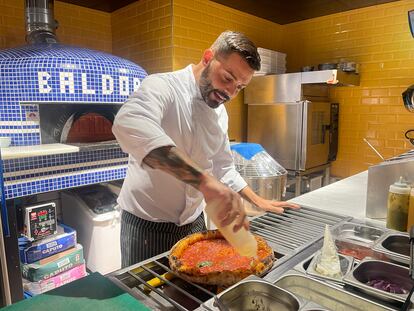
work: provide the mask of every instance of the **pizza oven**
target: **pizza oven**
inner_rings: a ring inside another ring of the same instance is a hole
[[[122,152],[113,135],[111,129],[115,115],[131,93],[137,91],[142,81],[147,74],[143,68],[128,60],[103,52],[59,43],[55,33],[57,25],[53,15],[53,0],[26,0],[26,37],[27,45],[0,51],[0,137],[10,137],[12,147],[2,150],[6,199],[124,178],[126,171],[128,155]]]

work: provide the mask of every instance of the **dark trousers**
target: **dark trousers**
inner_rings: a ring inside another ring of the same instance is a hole
[[[175,223],[161,223],[148,221],[140,218],[128,212],[123,210],[121,221],[121,238],[120,236],[122,265],[123,268],[127,267],[152,257],[169,250],[179,240],[190,234],[206,230],[203,213],[192,223],[178,227]]]

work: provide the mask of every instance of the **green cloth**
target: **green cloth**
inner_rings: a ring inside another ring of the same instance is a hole
[[[151,310],[135,298],[118,287],[105,277],[98,273],[94,273],[86,277],[40,295],[16,303],[0,310],[4,311],[46,311],[50,310],[59,311],[73,310],[78,311],[92,311],[96,310],[103,311],[112,311],[132,310],[136,311],[143,310]]]

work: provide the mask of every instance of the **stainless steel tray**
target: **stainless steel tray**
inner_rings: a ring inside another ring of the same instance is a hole
[[[354,258],[350,256],[346,256],[341,254],[338,254],[339,257],[342,276],[336,277],[338,278],[323,275],[319,273],[316,271],[316,267],[317,261],[319,256],[321,256],[321,251],[319,251],[315,253],[306,269],[306,273],[310,275],[318,278],[327,280],[335,282],[342,283],[343,281],[343,276],[347,274],[352,268],[353,266]]]
[[[411,289],[414,285],[414,281],[409,277],[409,269],[400,265],[378,260],[365,259],[358,264],[354,269],[344,276],[343,281],[347,284],[352,286],[368,294],[385,301],[392,302],[403,302],[406,300]],[[406,290],[407,294],[396,294],[377,289],[366,284],[369,281],[374,279],[382,279],[387,280],[400,286]]]
[[[395,309],[381,304],[347,291],[339,286],[313,278],[296,271],[291,270],[275,281],[275,285],[288,291],[295,295],[304,304],[301,310],[341,310],[364,311],[368,310],[373,311],[395,310]]]
[[[398,262],[403,264],[408,265],[410,260],[409,256],[410,252],[409,237],[408,233],[399,232],[393,231],[388,232],[379,239],[378,240],[373,247],[373,251],[383,254],[388,260]]]
[[[285,290],[259,278],[254,276],[250,276],[222,292],[217,297],[221,303],[221,307],[229,311],[235,310],[258,311],[264,310],[297,311],[301,309],[301,304],[295,295]],[[213,309],[218,307],[213,298],[203,305],[209,309]]]
[[[350,222],[345,222],[332,230],[332,235],[334,239],[339,240],[348,241],[352,243],[365,246],[370,247],[382,236],[386,233],[386,229],[377,228],[361,224]]]

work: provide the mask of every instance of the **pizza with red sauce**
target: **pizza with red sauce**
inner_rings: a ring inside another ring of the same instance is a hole
[[[274,259],[274,253],[263,238],[255,235],[258,245],[258,253],[256,258],[241,256],[237,252],[224,238],[217,229],[193,234],[179,241],[172,247],[169,258],[170,268],[181,277],[185,279],[196,283],[223,286],[229,286],[234,284],[246,277],[253,274],[257,275],[261,275],[266,272],[272,267]]]

